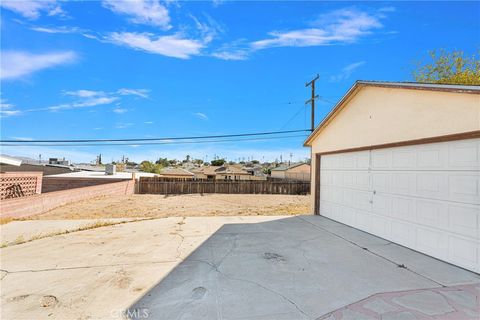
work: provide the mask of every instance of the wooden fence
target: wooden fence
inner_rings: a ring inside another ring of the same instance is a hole
[[[298,181],[262,181],[254,180],[250,181],[246,180],[236,181],[210,180],[168,180],[157,177],[141,177],[139,183],[139,194],[160,194],[165,195],[174,194],[213,193],[236,194],[281,194],[298,195],[310,193],[310,183]]]

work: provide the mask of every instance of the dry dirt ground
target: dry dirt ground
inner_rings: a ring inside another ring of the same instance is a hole
[[[59,207],[41,215],[28,218],[31,219],[51,220],[56,219],[91,219],[114,218],[141,218],[181,216],[217,216],[288,215],[307,214],[311,213],[309,196],[291,195],[251,195],[229,194],[209,194],[203,195],[196,194],[175,196],[149,195],[107,196],[86,200]]]

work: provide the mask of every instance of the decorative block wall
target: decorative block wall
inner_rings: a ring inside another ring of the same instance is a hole
[[[43,172],[7,172],[5,173],[0,173],[0,200],[24,197],[42,193],[41,192],[42,186],[42,180]]]

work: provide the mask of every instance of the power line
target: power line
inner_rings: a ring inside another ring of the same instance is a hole
[[[179,140],[211,139],[220,138],[242,137],[249,136],[254,136],[273,135],[289,133],[308,132],[311,130],[304,129],[299,130],[277,131],[266,132],[252,133],[229,134],[227,135],[194,136],[186,137],[174,137],[152,138],[141,138],[119,139],[75,139],[53,140],[0,140],[0,145],[3,145],[5,143],[17,143],[21,145],[27,144],[46,143],[71,143],[94,142],[127,142],[146,141]]]
[[[305,106],[303,104],[294,115],[281,127],[280,126],[280,130],[281,130],[286,127],[299,115],[302,110],[305,110]]]
[[[148,145],[160,145],[191,144],[210,143],[233,142],[253,141],[257,141],[277,139],[283,139],[299,137],[307,137],[307,135],[288,135],[290,136],[268,137],[256,138],[234,139],[208,140],[184,141],[172,141],[156,142],[152,142],[134,143],[136,144],[122,142],[118,143],[76,143],[72,144],[64,143],[38,143],[32,144],[24,143],[20,144],[12,143],[3,144],[2,146],[66,146],[112,146],[133,145],[137,146]]]

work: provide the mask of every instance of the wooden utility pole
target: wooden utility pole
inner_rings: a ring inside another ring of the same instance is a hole
[[[315,78],[305,84],[306,87],[311,86],[311,98],[304,103],[306,104],[310,103],[311,105],[311,130],[313,133],[315,126],[315,99],[319,98],[318,97],[318,95],[315,95],[315,81],[319,79],[319,75],[317,74]]]

